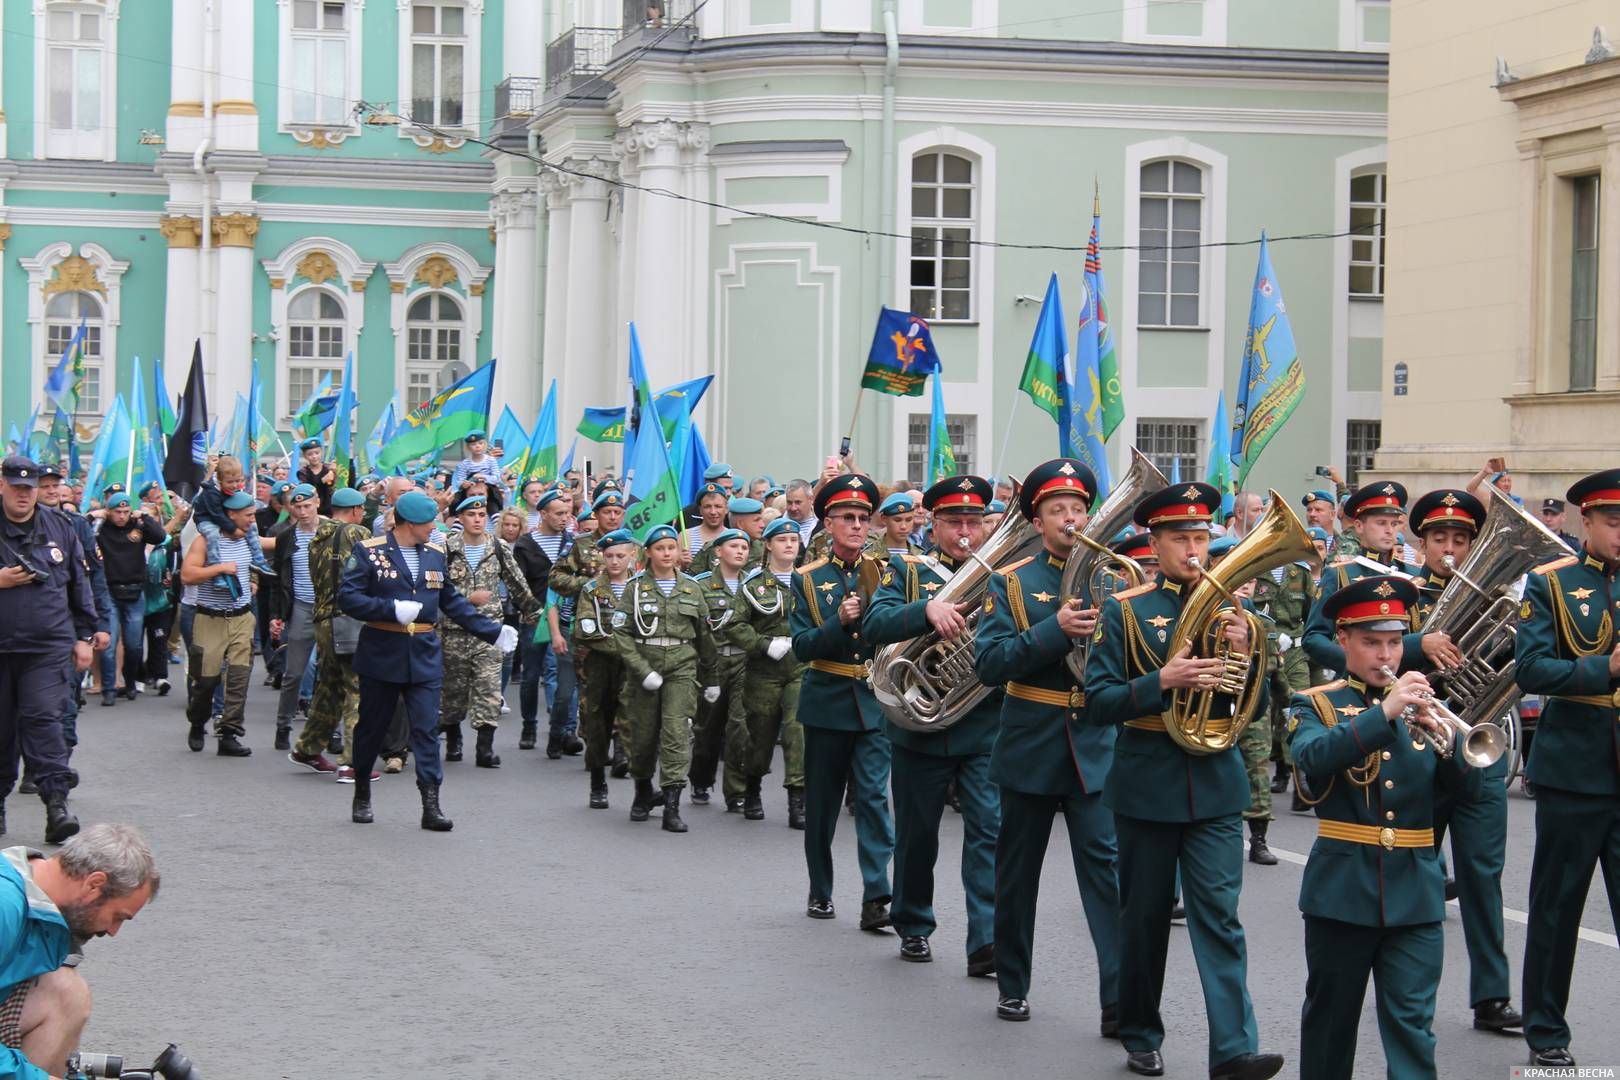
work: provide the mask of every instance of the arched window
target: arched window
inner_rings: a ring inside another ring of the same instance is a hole
[[[103,410],[101,383],[102,366],[103,306],[96,294],[85,291],[64,291],[50,297],[45,308],[45,353],[41,359],[46,379],[57,365],[81,324],[85,327],[83,358],[84,376],[79,394],[77,416],[82,417],[99,416]],[[42,409],[42,418],[49,420]]]
[[[971,159],[951,152],[930,150],[912,157],[911,206],[910,304],[911,312],[927,320],[968,321],[973,318],[974,247],[977,207],[975,164]]]
[[[330,376],[333,391],[341,386],[345,352],[349,347],[343,300],[335,293],[325,288],[308,288],[295,295],[289,302],[287,310],[288,356],[287,409],[294,413],[326,376]]]
[[[462,360],[462,346],[465,324],[462,306],[448,293],[431,292],[420,295],[411,302],[407,312],[406,404],[413,407],[428,400],[452,381],[443,376],[448,365]]]
[[[1205,175],[1199,164],[1178,160],[1159,160],[1143,163],[1140,173],[1140,211],[1138,324],[1142,326],[1203,326],[1201,314],[1201,247],[1204,224]]]

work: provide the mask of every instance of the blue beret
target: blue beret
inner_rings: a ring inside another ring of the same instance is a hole
[[[910,497],[904,493],[896,492],[885,498],[879,506],[878,512],[886,516],[912,512],[916,508]]]
[[[284,480],[275,482],[272,486],[271,491],[272,496],[280,496],[292,490],[295,486],[291,481]]]
[[[483,496],[466,496],[455,505],[452,512],[458,515],[463,512],[474,509],[483,509],[487,507],[487,499]]]
[[[732,528],[728,528],[719,533],[713,541],[711,546],[718,547],[720,544],[739,539],[746,540],[750,539],[747,534],[738,529]]]
[[[365,496],[356,489],[346,487],[337,489],[333,494],[331,500],[331,506],[336,509],[360,507],[365,505]]]
[[[149,481],[140,488],[139,493],[143,498],[149,493],[156,491],[161,494],[163,489],[161,484],[156,481]]]
[[[1330,538],[1326,530],[1320,527],[1312,526],[1307,529],[1307,533],[1311,540],[1327,542]]]
[[[623,507],[625,502],[622,492],[616,489],[609,489],[601,492],[590,504],[590,510],[594,511],[603,507]]]
[[[1002,500],[998,499],[993,499],[988,503],[986,513],[1005,513],[1007,509],[1006,503]]]
[[[592,519],[593,515],[593,511],[591,507],[587,506],[579,514],[576,519],[577,522],[585,522]]]
[[[102,493],[104,499],[109,497],[114,494],[125,491],[124,485],[120,483],[112,483],[104,487]],[[38,474],[38,468],[35,466],[35,473]],[[26,472],[22,475],[26,476]]]
[[[762,503],[756,499],[745,497],[733,497],[728,502],[728,512],[732,514],[750,514],[761,513],[764,508]]]
[[[323,446],[322,440],[318,437],[311,437],[305,439],[298,444],[301,451]]]
[[[668,525],[659,525],[649,531],[644,542],[648,547],[661,540],[670,540],[679,541],[679,537],[675,529]]]
[[[714,463],[704,470],[703,479],[709,481],[733,477],[733,469],[729,464],[721,463]]]
[[[762,536],[763,540],[769,540],[775,536],[791,531],[796,535],[799,535],[797,523],[784,516],[773,520],[765,526]]]
[[[765,494],[766,499],[772,499],[785,494],[785,488],[778,486],[772,486]]]
[[[409,491],[400,496],[395,507],[395,512],[398,519],[410,524],[425,524],[435,520],[438,510],[437,505],[432,498],[418,491]]]
[[[564,493],[561,489],[551,488],[544,493],[537,502],[537,509],[543,509],[552,502],[563,497]]]
[[[1329,491],[1317,489],[1310,492],[1303,496],[1301,500],[1302,506],[1307,507],[1312,503],[1318,501],[1325,502],[1332,506],[1336,503],[1334,497]]]
[[[268,474],[260,474],[256,476],[256,482],[267,485],[271,485],[275,482],[272,476]]]
[[[1208,547],[1208,554],[1212,559],[1223,556],[1229,552],[1238,542],[1237,538],[1229,534],[1212,539]]]
[[[619,545],[636,543],[634,536],[629,530],[620,528],[607,533],[597,540],[595,545],[599,550]]]
[[[107,509],[111,509],[130,506],[130,500],[127,494],[119,493],[112,496],[107,503]]]
[[[300,483],[291,489],[290,501],[295,502],[300,502],[317,497],[316,489],[311,485],[307,483]]]
[[[486,437],[486,433],[482,430],[473,430],[464,437],[464,442],[483,441]]]
[[[359,483],[374,483],[380,481],[381,477],[377,474],[373,472],[368,472],[359,478]]]
[[[224,499],[223,508],[228,511],[234,511],[254,508],[256,504],[254,498],[245,491],[239,491]]]

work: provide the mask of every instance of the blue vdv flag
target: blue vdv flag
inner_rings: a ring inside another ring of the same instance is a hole
[[[1063,430],[1062,455],[1079,459],[1091,469],[1097,480],[1100,498],[1112,488],[1105,446],[1106,441],[1102,383],[1100,374],[1098,344],[1092,315],[1082,319],[1079,346],[1072,365],[1064,364],[1065,377],[1060,384],[1061,420]],[[1095,313],[1095,301],[1088,292],[1082,301],[1082,311]]]
[[[1231,439],[1231,461],[1236,468],[1238,488],[1242,488],[1261,452],[1305,395],[1305,379],[1279,282],[1272,267],[1266,235],[1262,233]]]
[[[862,387],[897,396],[921,396],[927,377],[940,370],[940,360],[927,324],[923,319],[909,313],[882,307],[861,382]]]
[[[1217,407],[1211,431],[1211,442],[1207,472],[1204,479],[1222,493],[1222,522],[1232,511],[1235,503],[1231,480],[1231,432],[1223,389],[1219,394]]]

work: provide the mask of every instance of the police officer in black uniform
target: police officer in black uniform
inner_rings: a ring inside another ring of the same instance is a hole
[[[47,809],[45,840],[57,844],[76,834],[80,825],[66,810],[71,777],[61,723],[63,703],[69,691],[70,673],[88,669],[98,622],[85,553],[72,526],[60,515],[37,508],[38,465],[26,457],[10,456],[0,463],[0,644],[0,739],[7,751],[0,755],[0,799],[9,794],[15,779],[15,748],[19,748]]]

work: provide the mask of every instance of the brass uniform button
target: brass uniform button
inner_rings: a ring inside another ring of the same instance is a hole
[[[1385,779],[1384,785],[1386,789],[1391,789],[1395,786],[1392,779]]]
[[[1395,812],[1392,810],[1385,812],[1385,816],[1386,820],[1394,820],[1395,816]]]
[[[1391,752],[1387,750],[1382,752],[1382,759],[1386,761],[1391,760],[1392,756]]]

